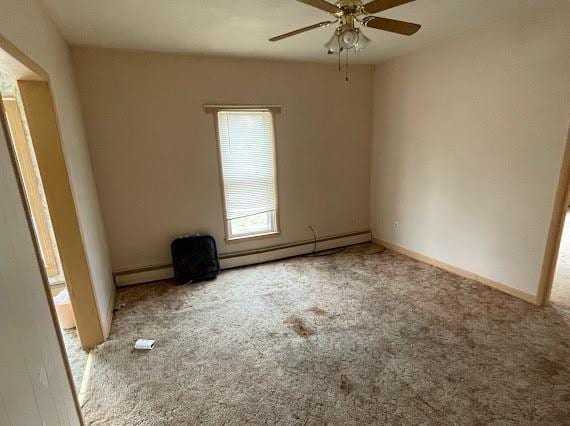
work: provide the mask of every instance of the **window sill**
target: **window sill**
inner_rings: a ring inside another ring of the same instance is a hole
[[[232,243],[248,241],[252,240],[269,238],[279,236],[281,232],[277,231],[266,232],[268,233],[248,235],[233,237],[224,239],[228,243]]]

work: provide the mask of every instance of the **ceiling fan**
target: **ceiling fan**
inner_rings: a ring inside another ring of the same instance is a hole
[[[352,49],[359,51],[367,47],[371,41],[361,30],[360,26],[382,30],[409,36],[414,35],[422,26],[417,24],[370,15],[381,12],[415,0],[374,0],[363,5],[362,0],[337,0],[334,4],[324,0],[296,0],[302,3],[312,6],[329,13],[334,16],[335,20],[324,21],[270,38],[269,41],[274,42],[309,31],[339,23],[331,38],[325,45],[329,54],[339,54],[343,51],[347,52]]]

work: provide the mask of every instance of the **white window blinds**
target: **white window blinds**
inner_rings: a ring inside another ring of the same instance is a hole
[[[276,191],[275,152],[273,121],[272,113],[268,111],[230,110],[217,111],[218,131],[225,199],[226,217],[227,221],[253,216],[262,213],[274,213],[277,207]]]

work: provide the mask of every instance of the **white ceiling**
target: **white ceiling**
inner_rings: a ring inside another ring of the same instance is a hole
[[[72,44],[104,47],[214,55],[317,61],[335,61],[324,51],[323,44],[332,36],[332,27],[318,29],[277,43],[267,42],[269,37],[328,19],[331,15],[293,0],[42,0],[48,13],[58,26],[66,39]],[[417,0],[377,15],[419,23],[423,27],[415,36],[407,37],[372,29],[364,31],[374,41],[368,49],[353,56],[352,62],[375,63],[392,56],[397,56],[430,44],[537,6],[552,5],[561,0]]]

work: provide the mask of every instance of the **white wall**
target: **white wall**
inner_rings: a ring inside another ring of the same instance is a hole
[[[372,99],[372,66],[351,67],[352,80],[347,84],[335,65],[226,59],[73,47],[73,56],[88,137],[115,271],[170,262],[169,243],[177,235],[199,232],[214,234],[221,253],[309,239],[313,237],[306,225],[311,224],[320,236],[324,236],[369,230],[369,165]],[[205,113],[203,105],[209,103],[234,104],[281,104],[283,111],[275,116],[281,226],[282,236],[243,243],[225,243],[217,153],[213,116]]]
[[[68,46],[37,2],[32,0],[0,0],[0,34],[5,37],[45,70],[50,76],[60,127],[65,157],[77,210],[83,239],[85,246],[99,312],[104,330],[109,328],[108,313],[112,308],[115,292],[111,271],[107,243],[95,185],[92,174],[90,159],[85,137]]]
[[[433,258],[534,295],[537,289],[570,116],[570,12],[562,1],[558,9],[537,11],[499,22],[428,49],[378,65],[375,70],[371,192],[371,225],[374,237]],[[394,229],[394,221],[399,221],[399,230]]]

